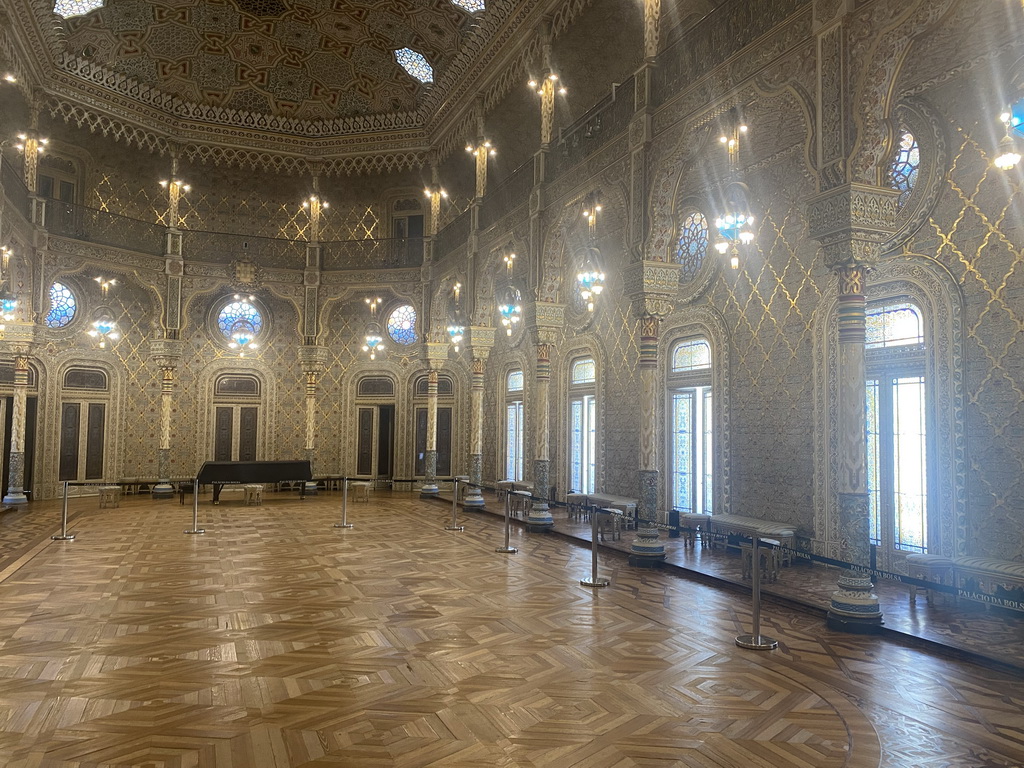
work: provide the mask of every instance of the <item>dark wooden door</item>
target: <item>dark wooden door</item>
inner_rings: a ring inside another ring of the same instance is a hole
[[[88,415],[86,441],[85,480],[103,479],[105,422],[105,405],[101,403],[89,403],[88,408]]]
[[[215,436],[214,461],[232,461],[233,412],[233,407],[217,407],[215,413]]]
[[[240,410],[239,449],[238,461],[253,461],[257,460],[258,407],[242,407]]]
[[[77,403],[63,403],[61,409],[60,443],[59,450],[59,480],[78,480],[79,451],[79,433],[81,417],[81,405]]]

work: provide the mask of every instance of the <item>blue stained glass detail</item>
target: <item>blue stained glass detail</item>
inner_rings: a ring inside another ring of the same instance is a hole
[[[404,305],[395,309],[389,316],[386,324],[388,335],[398,344],[409,345],[417,342],[416,321],[416,310],[410,305]]]
[[[707,219],[699,212],[693,211],[683,218],[680,228],[680,232],[675,255],[677,263],[682,264],[681,277],[681,282],[688,282],[694,279],[700,270],[707,252],[709,241],[709,229]]]
[[[64,328],[74,319],[77,309],[76,299],[68,287],[56,281],[51,285],[49,293],[50,309],[45,319],[46,325],[51,328]]]
[[[225,338],[230,339],[235,332],[241,330],[248,331],[254,337],[259,334],[263,326],[263,318],[257,307],[245,300],[234,300],[223,307],[218,316],[218,326]]]
[[[507,383],[507,391],[512,392],[521,392],[524,388],[524,375],[522,370],[509,372]]]
[[[870,349],[896,346],[919,345],[924,343],[921,309],[911,302],[895,302],[876,307],[870,307],[866,316],[866,348]]]
[[[904,205],[916,184],[920,165],[920,152],[918,144],[912,133],[905,131],[901,135],[899,145],[889,171],[891,187],[901,192],[898,202],[900,206]]]
[[[480,12],[485,10],[485,0],[450,0],[454,5],[458,6],[471,13]]]
[[[395,51],[395,57],[400,66],[408,72],[413,77],[423,83],[432,83],[434,79],[432,68],[423,55],[409,48],[403,48]]]

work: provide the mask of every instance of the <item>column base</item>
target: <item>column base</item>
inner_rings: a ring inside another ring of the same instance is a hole
[[[174,487],[168,482],[164,480],[160,480],[151,490],[151,497],[154,499],[164,499],[173,498],[175,491]]]
[[[832,594],[830,607],[827,616],[827,626],[833,630],[859,634],[875,634],[880,632],[883,622],[877,596],[871,592],[874,586],[869,577],[847,572],[838,579],[838,590]]]
[[[28,503],[28,497],[22,492],[18,492],[12,491],[2,498],[2,503],[10,505],[19,505]]]
[[[467,492],[463,500],[463,506],[466,507],[480,509],[485,507],[485,501],[478,488],[470,488]]]
[[[528,532],[547,532],[553,529],[554,525],[554,520],[546,503],[533,505],[526,520],[526,527]]]
[[[420,498],[437,498],[440,490],[437,485],[432,483],[423,485],[419,490]]]
[[[632,567],[656,568],[664,561],[666,556],[664,546],[660,539],[659,530],[646,521],[639,521],[637,534],[631,546],[628,561]]]

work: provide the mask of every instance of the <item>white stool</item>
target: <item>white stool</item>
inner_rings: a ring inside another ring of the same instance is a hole
[[[246,506],[253,505],[262,505],[262,494],[265,487],[261,484],[247,484],[243,486],[244,498],[244,503]]]
[[[352,494],[353,501],[360,501],[369,502],[369,491],[371,486],[371,482],[365,481],[358,481],[354,482],[350,482],[349,487]]]

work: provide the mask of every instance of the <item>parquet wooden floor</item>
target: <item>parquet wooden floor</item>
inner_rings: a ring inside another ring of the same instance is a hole
[[[0,527],[5,558],[0,585],[0,764],[14,768],[101,766],[255,768],[366,766],[658,768],[1006,767],[1024,764],[1024,681],[880,640],[828,633],[817,617],[774,607],[764,631],[781,641],[777,652],[744,651],[734,646],[734,635],[750,630],[749,605],[737,596],[667,574],[631,569],[622,556],[610,557],[601,571],[613,584],[600,591],[578,585],[589,572],[589,552],[557,537],[514,532],[518,555],[495,554],[503,536],[497,518],[463,514],[464,533],[446,532],[447,509],[398,493],[349,507],[350,530],[337,529],[339,499],[333,494],[303,501],[270,496],[263,507],[202,504],[200,520],[206,536],[184,536],[191,510],[172,501],[128,500],[118,509],[97,510],[95,500],[75,500],[74,542],[49,542],[57,523],[58,505],[41,503]]]

